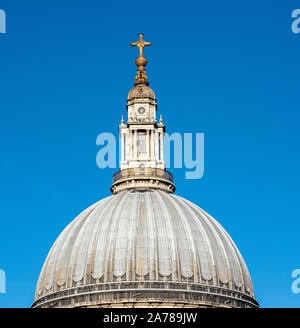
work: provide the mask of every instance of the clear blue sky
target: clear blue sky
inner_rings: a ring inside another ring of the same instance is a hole
[[[169,133],[205,132],[205,173],[201,180],[184,180],[184,170],[173,169],[178,194],[192,201],[215,217],[227,230],[239,248],[250,270],[257,298],[262,307],[300,307],[300,296],[291,292],[291,271],[300,267],[299,245],[300,213],[299,190],[300,171],[299,136],[300,103],[299,66],[300,35],[291,32],[291,10],[300,7],[299,1],[161,1],[97,1],[3,0],[0,5],[7,13],[7,35],[0,34],[1,74],[0,102],[1,118],[0,140],[1,146],[0,177],[1,220],[0,267],[7,273],[7,294],[0,294],[0,307],[29,307],[33,300],[35,287],[41,267],[52,244],[66,225],[89,205],[110,194],[109,188],[114,169],[101,170],[96,165],[96,136],[102,132],[112,132],[116,134],[121,115],[126,113],[126,98],[134,80],[136,49],[130,48],[129,42],[136,40],[138,32],[144,32],[146,41],[152,41],[152,47],[146,49],[148,78],[158,98],[158,114],[162,113]]]

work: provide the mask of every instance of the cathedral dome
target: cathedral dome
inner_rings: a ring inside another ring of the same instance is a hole
[[[50,251],[40,274],[32,307],[224,307],[258,307],[249,273],[245,263],[235,244],[220,224],[207,213],[197,206],[184,198],[174,195],[175,187],[172,174],[166,170],[166,163],[164,159],[164,144],[165,126],[161,116],[158,124],[156,117],[157,104],[153,90],[149,87],[145,68],[147,61],[143,54],[143,48],[152,44],[143,40],[143,34],[139,33],[139,41],[130,44],[139,48],[139,56],[136,60],[137,70],[135,86],[129,93],[127,103],[128,119],[125,123],[123,115],[119,126],[120,144],[120,171],[113,174],[113,183],[110,189],[113,194],[89,207],[70,223],[59,236]]]
[[[155,97],[154,91],[150,87],[145,84],[139,84],[132,88],[129,93],[127,100],[129,101],[134,99],[138,99],[149,98],[153,100],[157,99]]]
[[[33,307],[122,306],[130,304],[134,307],[144,303],[145,307],[162,305],[168,306],[193,307],[209,306],[220,307],[257,307],[250,276],[244,260],[230,237],[219,223],[199,207],[185,199],[162,190],[125,190],[104,199],[89,207],[70,223],[60,235],[51,249],[42,269],[37,286]]]

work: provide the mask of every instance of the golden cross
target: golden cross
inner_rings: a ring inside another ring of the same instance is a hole
[[[131,42],[130,46],[136,46],[139,50],[139,54],[142,58],[143,56],[143,48],[146,46],[151,46],[151,42],[147,42],[143,40],[143,33],[139,33],[138,36],[139,36],[139,40],[136,42]]]

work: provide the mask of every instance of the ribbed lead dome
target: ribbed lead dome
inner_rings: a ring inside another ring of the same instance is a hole
[[[127,190],[106,198],[89,207],[65,228],[51,249],[42,269],[37,286],[33,307],[101,306],[145,302],[150,306],[163,300],[182,306],[211,306],[256,307],[251,279],[244,261],[233,241],[219,223],[199,207],[183,198],[160,190],[137,191]]]
[[[156,100],[154,92],[150,87],[145,84],[140,84],[131,89],[128,95],[127,100],[140,99],[149,98],[153,100]]]

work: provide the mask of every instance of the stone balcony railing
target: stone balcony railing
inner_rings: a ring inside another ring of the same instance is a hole
[[[136,168],[132,168],[121,170],[117,172],[113,175],[113,184],[111,187],[111,192],[115,193],[124,189],[128,189],[135,188],[141,189],[156,188],[165,190],[171,192],[175,192],[175,187],[173,183],[173,175],[169,172],[165,170],[156,168],[142,167],[138,167]]]

